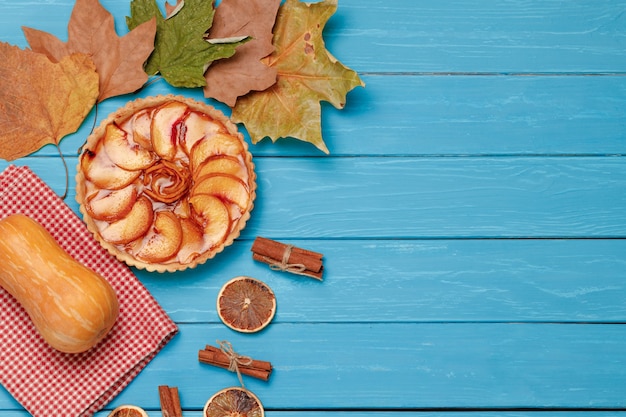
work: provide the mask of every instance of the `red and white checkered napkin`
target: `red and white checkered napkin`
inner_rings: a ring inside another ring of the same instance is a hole
[[[0,175],[0,219],[17,212],[30,216],[44,226],[70,255],[106,278],[116,290],[120,305],[120,315],[113,329],[104,341],[90,351],[79,354],[63,354],[49,347],[38,334],[27,315],[14,298],[0,288],[0,382],[26,410],[36,417],[61,416],[65,417],[90,416],[103,407],[125,388],[176,333],[177,327],[128,267],[111,256],[97,243],[78,216],[37,176],[29,168],[10,165]]]

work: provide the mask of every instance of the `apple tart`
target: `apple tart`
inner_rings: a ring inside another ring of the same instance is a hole
[[[215,108],[188,98],[169,95],[134,100],[111,114],[87,139],[77,167],[77,200],[86,225],[103,247],[120,260],[132,266],[151,271],[170,272],[195,267],[213,257],[236,239],[249,219],[255,197],[256,179],[252,157],[243,136],[226,116]]]

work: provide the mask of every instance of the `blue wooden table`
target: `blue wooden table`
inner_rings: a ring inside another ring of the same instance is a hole
[[[157,385],[178,386],[186,417],[199,417],[205,401],[220,389],[239,384],[234,374],[198,363],[197,350],[225,338],[240,351],[273,364],[275,369],[268,382],[248,378],[245,385],[261,399],[268,417],[479,417],[626,416],[626,58],[626,0],[561,1],[557,0],[341,0],[325,31],[326,46],[340,61],[360,74],[367,87],[351,91],[345,110],[323,106],[323,134],[331,154],[327,156],[305,143],[289,140],[251,145],[259,177],[257,198],[251,221],[235,244],[210,262],[194,270],[166,275],[134,271],[179,327],[180,332],[118,397],[96,416],[103,417],[115,406],[128,403],[144,406],[152,417],[160,416]],[[279,308],[272,324],[260,333],[244,335],[226,328],[218,318],[215,306],[216,294],[227,279],[246,274],[265,281],[276,293]],[[73,2],[64,0],[0,1],[0,40],[23,47],[27,46],[20,26],[34,27],[64,38]],[[326,254],[324,282],[276,272],[252,260],[250,249],[255,236],[265,236]],[[61,162],[53,146],[14,162],[28,166],[61,195],[65,187]],[[77,133],[65,138],[60,146],[70,166],[69,206],[77,212],[73,178],[77,150],[92,127],[93,113]],[[22,417],[27,414],[5,390],[0,390],[0,417]],[[173,92],[202,100],[201,91],[176,90],[158,81],[142,90],[137,97]],[[124,34],[128,0],[102,0]],[[98,110],[102,117],[127,102],[128,96],[103,101]]]

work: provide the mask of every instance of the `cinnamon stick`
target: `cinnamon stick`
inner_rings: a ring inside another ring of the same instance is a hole
[[[163,417],[182,417],[182,412],[179,395],[177,387],[171,387],[164,385],[160,385],[158,389],[162,413]]]
[[[234,370],[232,364],[232,360],[234,352],[229,354],[225,353],[222,349],[207,344],[206,347],[198,352],[198,358],[200,362],[225,369]],[[272,366],[270,362],[251,359],[246,357],[245,360],[239,360],[236,365],[240,373],[249,376],[267,381],[268,380],[272,370]],[[237,356],[238,358],[242,358],[241,356]]]
[[[252,245],[253,259],[268,264],[273,269],[308,276],[322,281],[323,269],[323,254],[286,244],[266,238],[261,237],[257,237]]]

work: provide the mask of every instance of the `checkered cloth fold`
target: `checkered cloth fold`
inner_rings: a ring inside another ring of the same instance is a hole
[[[41,223],[69,254],[107,279],[116,290],[120,306],[120,315],[114,327],[104,341],[94,348],[82,354],[64,354],[49,347],[38,334],[28,316],[13,297],[0,288],[0,382],[19,403],[35,417],[62,416],[90,416],[102,408],[126,387],[178,331],[177,327],[128,267],[111,256],[97,243],[78,216],[29,168],[10,165],[0,175],[0,219],[14,213],[22,213]]]

